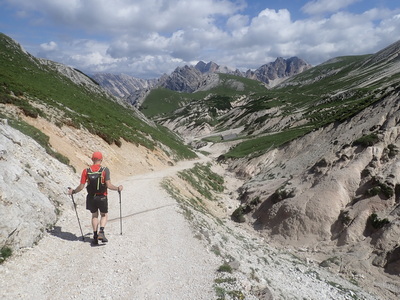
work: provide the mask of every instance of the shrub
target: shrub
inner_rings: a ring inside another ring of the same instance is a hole
[[[287,187],[283,186],[279,188],[271,195],[271,201],[275,204],[283,200],[288,198],[292,198],[295,196],[295,192],[294,189],[290,188],[285,188]]]
[[[352,220],[350,216],[349,215],[349,211],[341,211],[340,216],[339,214],[339,219],[343,225],[348,226],[351,222]]]
[[[239,206],[232,214],[231,216],[232,220],[239,223],[245,223],[244,210],[242,206]]]
[[[372,134],[366,135],[354,141],[353,140],[353,145],[356,146],[361,146],[366,148],[367,147],[372,146],[378,142],[379,142],[379,138],[377,134],[373,133]]]
[[[217,271],[220,272],[232,273],[232,268],[229,264],[225,263],[219,267]]]
[[[393,144],[389,144],[387,148],[388,148],[389,152],[388,153],[389,158],[394,158],[398,153],[398,148]]]
[[[378,229],[382,228],[385,225],[390,223],[388,219],[386,218],[382,219],[378,218],[377,214],[373,213],[373,215],[372,213],[368,219],[373,228]]]
[[[6,246],[5,246],[1,248],[0,253],[0,264],[4,262],[6,259],[12,255],[12,249]]]

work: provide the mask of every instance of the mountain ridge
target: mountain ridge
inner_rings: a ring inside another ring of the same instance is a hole
[[[92,75],[92,78],[98,82],[113,95],[125,98],[132,104],[141,103],[144,101],[144,96],[148,94],[152,88],[161,87],[175,91],[193,93],[200,89],[204,90],[210,79],[209,74],[229,74],[255,80],[262,82],[267,86],[273,86],[296,74],[298,74],[312,67],[302,59],[295,57],[284,59],[280,57],[273,62],[264,64],[255,70],[248,70],[244,72],[224,66],[219,65],[211,61],[207,63],[200,61],[195,66],[187,65],[177,68],[169,74],[165,74],[159,78],[148,80],[135,78],[128,75],[117,75],[100,73]]]

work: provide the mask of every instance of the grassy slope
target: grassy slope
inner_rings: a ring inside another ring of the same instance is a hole
[[[39,63],[38,60],[22,51],[11,39],[4,35],[0,35],[0,103],[8,103],[20,107],[24,113],[33,117],[40,115],[50,118],[41,110],[36,108],[39,104],[54,108],[63,112],[63,116],[57,120],[58,124],[67,124],[80,128],[81,126],[98,135],[109,143],[118,143],[121,138],[133,143],[140,144],[150,149],[154,148],[158,142],[168,146],[180,158],[189,158],[195,156],[193,152],[183,145],[180,141],[164,128],[158,127],[153,127],[142,121],[134,114],[133,110],[126,108],[111,100],[106,94],[91,91],[84,86],[74,84],[71,80],[50,68]]]
[[[281,145],[293,139],[301,136],[313,130],[335,122],[342,122],[352,117],[365,108],[380,100],[390,92],[390,88],[386,92],[385,87],[398,88],[399,84],[399,74],[383,78],[376,82],[362,86],[361,84],[374,74],[386,67],[378,65],[376,69],[369,69],[360,67],[370,55],[352,56],[338,58],[334,61],[313,68],[289,80],[294,84],[266,91],[270,99],[276,99],[285,104],[281,106],[284,115],[290,115],[296,112],[302,112],[302,118],[306,123],[297,127],[289,126],[284,130],[271,135],[255,137],[240,144],[227,153],[226,157],[243,157],[247,155],[254,156]],[[251,102],[254,106],[265,104],[264,100],[255,100]]]
[[[146,116],[150,118],[161,115],[174,117],[175,110],[188,104],[193,101],[196,102],[202,101],[210,95],[217,95],[221,98],[228,98],[232,99],[238,95],[261,94],[265,93],[265,87],[257,81],[228,74],[219,74],[220,79],[220,83],[218,86],[207,91],[201,91],[193,93],[184,93],[172,91],[164,88],[153,89],[146,98],[141,110]],[[242,83],[244,87],[244,91],[239,91],[231,87],[231,81],[237,81]],[[214,103],[214,107],[218,105],[218,103]],[[207,106],[211,106],[208,103]]]
[[[239,138],[244,140],[227,153],[226,157],[237,158],[247,156],[256,156],[305,134],[311,131],[335,122],[342,122],[352,117],[366,107],[380,100],[390,92],[390,88],[397,89],[399,85],[400,73],[389,76],[384,76],[377,81],[368,83],[369,79],[384,71],[388,67],[385,63],[373,65],[369,65],[365,63],[372,55],[339,57],[304,72],[288,80],[287,84],[267,90],[256,81],[230,75],[220,74],[221,83],[218,87],[206,92],[199,92],[191,94],[180,93],[159,89],[145,101],[146,108],[143,112],[151,117],[156,116],[158,112],[157,108],[162,107],[163,117],[172,119],[183,114],[190,115],[190,103],[198,104],[202,102],[209,111],[216,108],[224,101],[233,101],[239,95],[247,95],[248,100],[241,108],[240,115],[236,115],[235,123],[245,125],[245,131]],[[268,121],[269,115],[262,115],[262,112],[274,107],[278,107],[281,115],[274,115],[275,118],[282,118],[286,116],[296,116],[292,122],[288,124],[280,131],[269,131],[253,135],[252,130],[261,124]],[[234,90],[226,83],[232,79],[242,82],[245,87],[243,91]],[[216,128],[223,129],[224,124],[232,124],[226,120],[227,116],[221,115],[214,120],[214,125],[219,124]],[[249,120],[249,116],[257,112],[259,117],[251,123],[242,124],[240,120]],[[209,101],[211,93],[217,101]],[[176,109],[183,106],[187,107],[177,112]],[[225,108],[230,105],[225,103]]]

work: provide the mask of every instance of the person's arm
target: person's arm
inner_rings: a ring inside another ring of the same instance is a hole
[[[69,195],[75,194],[81,191],[85,186],[85,184],[82,184],[82,183],[78,185],[75,189],[69,188],[68,192],[68,196]]]
[[[85,168],[82,172],[81,176],[80,183],[75,189],[69,188],[68,189],[68,195],[70,195],[75,194],[79,192],[85,187],[87,175],[87,171]]]
[[[113,190],[119,191],[119,192],[123,190],[123,186],[121,185],[118,186],[118,187],[112,184],[111,181],[112,180],[107,180],[106,183],[107,188]]]

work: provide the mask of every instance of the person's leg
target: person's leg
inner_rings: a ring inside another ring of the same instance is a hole
[[[91,222],[92,224],[93,232],[97,232],[98,228],[99,221],[98,220],[98,211],[94,212],[96,213],[92,213],[92,218]]]
[[[108,213],[103,213],[101,212],[100,226],[100,230],[98,234],[98,239],[103,241],[104,242],[108,242],[107,238],[105,237],[104,228],[106,226],[108,218]]]
[[[104,228],[106,226],[108,219],[108,213],[101,213],[100,226],[102,228]]]
[[[98,215],[99,217],[97,210],[96,212],[92,213],[92,217],[91,221],[93,230],[93,239],[92,244],[98,245],[98,234],[97,230],[99,222],[98,219]]]

